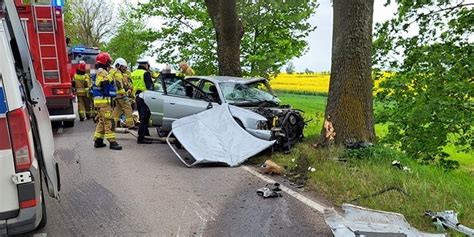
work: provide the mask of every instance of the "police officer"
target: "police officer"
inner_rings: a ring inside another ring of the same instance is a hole
[[[86,116],[88,120],[91,115],[91,108],[88,98],[89,89],[90,85],[90,80],[89,76],[86,72],[86,63],[83,61],[81,61],[78,66],[74,75],[73,80],[73,86],[75,89],[78,102],[78,109],[80,121],[83,121]]]
[[[114,81],[115,86],[117,90],[115,100],[114,98],[115,104],[113,112],[113,117],[115,124],[115,126],[119,126],[121,114],[125,114],[125,123],[128,129],[134,129],[134,123],[132,115],[132,109],[131,100],[128,96],[127,92],[131,87],[128,77],[127,72],[127,62],[122,58],[117,58],[114,64],[115,68],[111,69],[109,73]]]
[[[140,122],[138,131],[138,135],[137,144],[150,144],[153,142],[145,140],[145,136],[149,135],[148,126],[149,121],[151,116],[151,113],[148,107],[144,101],[142,92],[146,90],[153,90],[153,82],[152,77],[149,71],[148,72],[149,66],[148,60],[144,59],[140,59],[138,62],[138,68],[131,74],[133,93],[136,99],[136,104],[139,115]]]
[[[113,79],[108,72],[112,63],[112,59],[108,53],[102,52],[97,55],[96,60],[96,65],[97,73],[94,87],[93,88],[94,106],[98,113],[98,121],[94,137],[94,148],[100,148],[106,146],[103,141],[104,138],[108,140],[110,149],[117,150],[121,150],[122,148],[116,141],[116,136],[114,132],[114,128],[111,104],[116,92]]]

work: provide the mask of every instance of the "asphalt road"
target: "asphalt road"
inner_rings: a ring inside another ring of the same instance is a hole
[[[93,149],[92,135],[95,125],[90,121],[76,123],[74,128],[55,128],[55,143],[59,165],[61,170],[62,186],[60,203],[47,197],[48,225],[43,229],[35,232],[34,235],[61,236],[203,236],[331,236],[330,230],[326,225],[321,214],[311,209],[292,197],[284,193],[282,198],[264,199],[256,195],[256,190],[265,185],[263,181],[240,168],[212,167],[185,168],[165,144],[137,145],[134,137],[129,134],[118,134],[118,141],[123,147],[123,151],[114,151],[107,148]]]

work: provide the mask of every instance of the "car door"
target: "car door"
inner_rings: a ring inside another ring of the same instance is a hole
[[[41,85],[36,78],[34,69],[25,35],[15,6],[13,1],[3,1],[2,8],[4,11],[5,19],[4,23],[9,34],[13,54],[16,61],[16,65],[20,73],[20,82],[24,89],[22,92],[27,100],[27,106],[30,116],[30,120],[35,148],[35,155],[36,155],[47,186],[49,195],[52,197],[59,199],[60,182],[59,177],[59,168],[54,156],[54,143],[50,119],[48,110],[46,106],[46,100]]]
[[[162,126],[163,122],[163,95],[164,91],[159,89],[158,90],[155,83],[155,90],[148,90],[143,93],[145,103],[149,108],[151,113],[151,117],[152,123],[155,126]]]
[[[211,106],[209,101],[196,95],[204,93],[200,91],[196,85],[199,83],[199,79],[195,78],[187,78],[185,79],[180,79],[174,82],[170,85],[166,84],[167,92],[163,97],[163,107],[164,111],[163,120],[163,125],[162,129],[165,131],[171,130],[171,125],[175,120],[198,113],[203,111],[211,107],[216,105],[218,103],[211,103]]]

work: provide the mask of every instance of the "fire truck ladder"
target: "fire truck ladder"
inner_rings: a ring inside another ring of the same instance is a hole
[[[36,32],[38,41],[39,51],[40,60],[43,71],[43,78],[45,84],[55,84],[60,83],[60,76],[58,54],[56,35],[55,13],[52,7],[50,6],[32,5],[34,25],[36,26]]]

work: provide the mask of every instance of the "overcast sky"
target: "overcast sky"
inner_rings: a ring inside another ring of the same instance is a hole
[[[308,36],[308,50],[304,55],[299,58],[295,58],[291,60],[294,64],[297,71],[303,71],[307,68],[313,71],[330,71],[332,36],[332,18],[333,12],[331,0],[318,0],[320,5],[313,16],[310,18],[309,22],[313,25],[317,26],[317,29]],[[385,0],[375,0],[374,11],[374,24],[378,22],[382,22],[386,20],[391,19],[396,11],[396,3],[386,7],[382,5],[387,1]],[[158,19],[150,19],[149,25],[156,27],[162,24]],[[113,0],[115,2],[120,3],[124,0]],[[136,3],[139,1],[137,0],[131,0],[131,2]],[[147,0],[140,0],[140,2],[147,2]]]
[[[331,0],[319,0],[320,5],[315,14],[310,20],[310,24],[318,26],[316,30],[310,34],[308,38],[309,48],[308,52],[301,57],[293,59],[292,61],[298,71],[302,71],[307,68],[313,71],[329,71],[331,62],[332,34],[333,10]],[[386,20],[391,19],[396,11],[396,6],[395,4],[385,7],[383,5],[387,0],[375,0],[374,11],[374,24],[377,22],[382,22]]]

